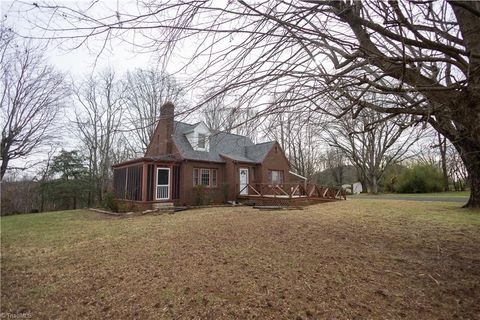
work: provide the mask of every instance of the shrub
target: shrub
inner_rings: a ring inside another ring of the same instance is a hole
[[[395,164],[388,167],[387,168],[384,173],[379,183],[379,187],[382,192],[397,192],[396,188],[398,184],[399,178],[408,168],[402,165]]]
[[[107,193],[104,198],[103,205],[104,208],[107,208],[114,212],[119,212],[119,207],[117,202],[115,199],[115,194],[111,192],[109,193]]]
[[[204,205],[206,202],[205,186],[201,185],[194,186],[195,200],[196,205]]]
[[[221,189],[222,189],[223,199],[225,203],[228,201],[228,196],[230,185],[228,182],[224,182],[226,183],[223,183]]]
[[[395,191],[401,193],[417,193],[438,192],[442,191],[443,187],[443,179],[442,174],[439,169],[433,166],[429,165],[417,165],[403,171],[398,177],[397,181],[395,185]]]

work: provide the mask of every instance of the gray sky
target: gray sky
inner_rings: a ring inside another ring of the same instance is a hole
[[[70,73],[74,78],[89,74],[96,70],[101,70],[107,67],[112,67],[120,73],[136,68],[147,68],[155,65],[154,60],[151,54],[136,52],[135,47],[119,40],[114,40],[107,44],[99,56],[100,49],[103,45],[102,39],[90,39],[89,41],[78,47],[79,41],[58,40],[44,41],[37,41],[44,44],[48,43],[46,53],[51,63],[61,70]],[[38,15],[39,11],[32,7],[31,2],[29,3],[18,1],[7,1],[1,0],[1,5],[2,19],[5,21],[6,25],[11,27],[18,33],[24,36],[41,37],[45,36],[41,29],[34,26],[39,20],[45,19],[45,15]],[[105,10],[112,10],[112,5],[116,5],[117,0],[107,0],[102,2],[91,10],[93,13]],[[73,6],[84,6],[89,5],[92,1],[55,1],[58,5]],[[122,0],[121,3],[127,8],[133,6],[136,2]]]
[[[111,67],[119,74],[138,68],[144,68],[155,67],[156,63],[152,54],[135,52],[135,47],[117,40],[110,41],[99,56],[102,45],[100,39],[91,39],[89,42],[77,47],[78,41],[38,40],[32,40],[32,42],[46,47],[45,54],[51,64],[64,73],[75,82],[93,73]],[[42,38],[44,34],[41,29],[34,26],[38,19],[44,19],[45,15],[38,15],[38,10],[32,9],[32,2],[12,1],[0,0],[0,9],[3,23],[7,26],[13,28],[18,34],[28,37]],[[37,151],[25,159],[18,159],[10,162],[10,166],[17,167],[30,166],[45,158],[48,149]],[[73,149],[77,147],[77,141],[71,129],[62,131],[62,139],[57,148]],[[93,11],[111,10],[111,6],[117,4],[117,0],[108,0],[100,3]],[[74,6],[83,6],[88,5],[93,1],[56,1],[57,5]],[[68,127],[68,119],[73,117],[73,108],[69,106],[61,120]],[[123,6],[132,6],[136,2],[122,0]],[[32,174],[35,170],[31,169],[19,174]]]
[[[156,68],[158,59],[155,55],[155,48],[151,46],[153,40],[162,39],[162,30],[155,30],[143,37],[131,31],[127,31],[119,38],[112,37],[108,42],[104,42],[102,36],[89,38],[83,43],[84,38],[41,41],[46,47],[46,55],[51,63],[62,71],[68,73],[74,81],[80,80],[86,76],[109,67],[113,68],[119,76],[126,71],[138,68]],[[2,18],[6,25],[13,28],[19,34],[28,37],[45,38],[47,33],[37,26],[46,26],[50,29],[63,28],[76,28],[71,24],[73,19],[63,21],[59,18],[49,20],[50,13],[43,12],[31,4],[35,1],[25,2],[17,0],[13,1],[0,0],[0,7]],[[80,11],[87,10],[88,15],[100,19],[105,18],[109,21],[117,21],[114,12],[118,11],[122,17],[126,17],[130,14],[134,15],[139,13],[136,0],[82,0],[78,1],[64,0],[42,0],[42,4],[46,2],[75,9]],[[193,37],[189,37],[187,42],[181,47],[176,49],[176,54],[166,67],[166,71],[174,75],[180,83],[186,83],[197,70],[194,68],[201,68],[202,61],[198,61],[198,65],[192,65],[187,71],[177,72],[181,67],[185,65],[188,57],[193,51],[202,39]],[[66,137],[62,147],[69,149],[76,147],[74,137]],[[193,104],[196,92],[192,91],[185,99]],[[268,103],[272,100],[270,96],[260,97],[259,102]],[[319,56],[316,64],[329,68]],[[290,52],[284,52],[280,58],[287,60],[290,56]],[[69,33],[62,32],[62,37],[66,34],[78,35],[77,30]],[[230,46],[227,38],[220,46]],[[142,52],[142,44],[145,44],[149,52]],[[33,155],[32,160],[43,155]]]
[[[145,52],[142,45],[152,41],[137,34],[127,33],[120,38],[111,38],[105,43],[102,36],[89,38],[84,42],[85,38],[73,39],[48,39],[52,34],[43,30],[40,26],[47,26],[52,29],[75,27],[62,20],[57,16],[53,19],[49,19],[51,12],[43,12],[33,5],[34,1],[10,1],[0,0],[0,9],[3,23],[14,30],[18,34],[35,43],[45,46],[45,54],[51,64],[66,74],[75,83],[94,73],[101,71],[107,68],[112,68],[120,78],[125,72],[138,68],[159,68],[157,61],[159,60],[152,48],[147,46],[150,51]],[[42,0],[42,4],[48,4],[68,7],[82,11],[87,10],[88,15],[98,18],[109,16],[118,9],[123,16],[138,13],[136,0],[102,0],[98,1],[88,0],[75,1],[65,0]],[[188,82],[196,71],[196,65],[189,66],[188,70],[178,71],[187,63],[189,54],[196,45],[191,37],[188,42],[178,49],[166,67],[167,72],[174,75],[180,84]],[[63,129],[62,134],[62,142],[58,144],[59,150],[63,148],[69,150],[78,148],[78,141],[73,130]],[[27,159],[12,160],[10,164],[16,168],[35,163],[45,158],[47,150],[42,150],[30,155]],[[74,118],[74,112],[75,104],[73,103],[67,107],[61,120],[68,129],[71,125],[70,120]],[[187,93],[186,99],[192,106],[199,91],[195,89]],[[62,38],[66,34],[78,35],[80,32],[73,31],[69,33],[62,32],[57,34]],[[190,114],[187,121],[198,121],[198,115]],[[161,33],[155,30],[151,37],[162,37]],[[32,170],[26,170],[27,174],[32,173]]]

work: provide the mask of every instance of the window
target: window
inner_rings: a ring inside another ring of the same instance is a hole
[[[193,173],[193,184],[194,186],[201,185],[208,187],[217,187],[217,169],[216,169],[194,168]]]
[[[210,184],[210,170],[208,169],[201,169],[201,178],[200,180],[202,185],[209,186]]]
[[[198,142],[197,147],[200,149],[205,149],[206,147],[206,135],[204,134],[200,134],[199,132],[198,137]]]
[[[282,184],[283,182],[283,171],[273,170],[271,170],[270,173],[269,179],[271,183],[272,184],[276,185],[278,184]]]
[[[198,185],[199,183],[199,169],[195,168],[194,167],[193,174],[193,182],[194,186]]]
[[[212,170],[212,181],[211,186],[216,187],[217,185],[217,170]]]

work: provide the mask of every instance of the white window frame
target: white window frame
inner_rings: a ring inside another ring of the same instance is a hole
[[[193,168],[193,187],[201,185],[207,188],[216,188],[218,185],[218,169],[216,168],[204,168],[198,167],[200,168]],[[208,171],[209,173],[209,181],[207,185],[202,184],[202,171]],[[213,177],[215,171],[215,175],[216,179],[215,184],[213,184]],[[197,184],[194,183],[197,182]]]
[[[240,195],[248,195],[249,193],[248,186],[250,182],[249,175],[250,175],[250,171],[249,168],[239,168],[239,187]],[[246,182],[244,186],[242,188],[242,183],[241,179],[242,175],[242,171],[246,172],[245,178],[246,176]]]
[[[211,169],[205,168],[201,168],[199,172],[199,181],[200,185],[207,187],[209,187],[211,186],[210,181],[211,183]],[[204,173],[206,173],[208,174],[207,179],[207,184],[204,184],[203,177]]]
[[[200,150],[207,150],[207,135],[203,133],[198,133],[197,136],[197,149]],[[200,141],[203,140],[203,148],[200,144]],[[203,136],[203,139],[199,138],[202,136]]]
[[[157,167],[156,184],[155,192],[156,190],[155,196],[156,200],[169,200],[171,197],[170,193],[171,191],[171,170],[170,168],[162,167]],[[168,185],[159,185],[158,182],[158,174],[159,170],[167,170],[168,172]],[[166,198],[158,198],[158,193],[159,195],[158,188],[159,187],[164,187],[167,186],[167,193],[168,197]]]
[[[271,179],[270,180],[272,181],[270,181],[272,185],[282,185],[284,183],[283,178],[284,180],[283,174],[284,176],[284,172],[281,170],[270,170]],[[274,171],[277,174],[280,182],[275,182],[273,178],[274,176]]]

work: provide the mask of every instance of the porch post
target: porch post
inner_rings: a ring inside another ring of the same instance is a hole
[[[174,199],[172,199],[174,183],[173,174],[173,166],[170,162],[169,167],[169,200],[171,201]]]
[[[142,201],[145,202],[147,201],[147,176],[148,166],[146,162],[143,162],[143,166],[142,173],[143,171],[142,184]]]

